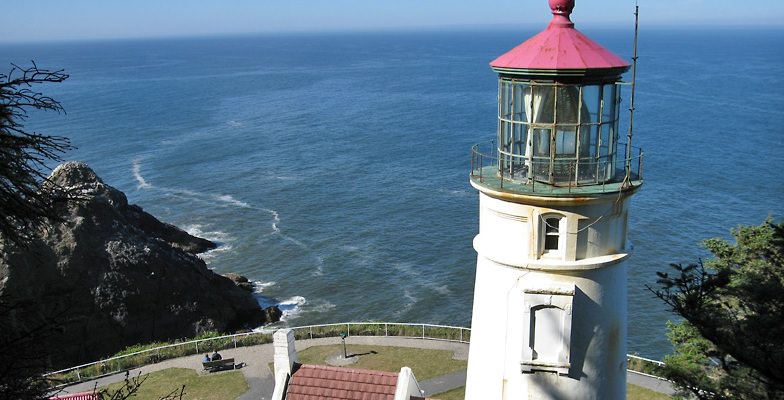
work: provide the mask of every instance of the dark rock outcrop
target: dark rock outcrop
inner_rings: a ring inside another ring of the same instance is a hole
[[[59,210],[62,220],[46,227],[40,239],[24,249],[0,242],[0,294],[10,299],[36,299],[41,307],[36,312],[56,321],[61,328],[49,340],[52,366],[71,365],[104,357],[132,344],[193,336],[205,330],[232,331],[260,325],[279,315],[279,310],[262,310],[253,296],[243,288],[240,277],[232,279],[214,274],[196,254],[215,247],[212,242],[194,237],[171,225],[160,222],[137,206],[128,204],[125,194],[104,183],[85,163],[69,162],[57,167],[50,178],[52,182],[79,195],[79,200],[70,202]]]
[[[249,292],[253,292],[254,288],[253,284],[244,276],[234,273],[228,273],[224,275],[224,276],[231,280],[239,287]]]

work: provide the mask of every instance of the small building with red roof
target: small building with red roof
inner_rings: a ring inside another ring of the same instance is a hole
[[[410,368],[404,366],[399,373],[392,372],[319,365],[299,364],[297,360],[293,330],[283,329],[275,332],[273,336],[275,379],[275,388],[272,400],[323,400],[327,399],[342,400],[412,400],[421,399],[423,394],[415,377]]]
[[[383,371],[344,368],[331,366],[313,365],[304,364],[295,370],[289,381],[286,400],[295,400],[345,399],[393,400],[395,395],[398,381],[398,373]]]

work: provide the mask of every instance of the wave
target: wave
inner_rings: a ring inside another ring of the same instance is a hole
[[[280,222],[280,218],[279,214],[276,210],[268,209],[261,209],[264,211],[272,215],[272,221],[271,225],[272,227],[273,233],[279,233],[281,229],[277,226]]]
[[[282,233],[279,224],[281,223],[281,219],[279,214],[276,210],[270,209],[263,208],[259,209],[272,215],[272,221],[271,223],[272,231],[269,235],[278,235],[282,238],[306,250],[310,250],[309,246],[297,239],[288,235]]]
[[[144,189],[151,188],[151,186],[144,178],[141,174],[141,160],[139,158],[132,160],[132,169],[133,175],[137,182],[138,182],[137,189]]]
[[[413,308],[419,300],[418,298],[413,295],[409,289],[404,289],[402,298],[405,300],[403,306],[398,309],[394,314],[396,318],[400,318],[404,316],[404,314],[408,312],[413,309]]]
[[[202,238],[221,244],[231,241],[234,238],[228,233],[223,231],[217,230],[208,230],[204,229],[204,225],[200,224],[193,224],[189,225],[185,225],[181,228],[191,235]]]
[[[279,300],[272,297],[261,295],[257,286],[256,293],[256,297],[257,301],[262,308],[266,308],[272,306],[276,306],[281,310],[282,314],[279,322],[284,324],[292,320],[300,317],[304,314],[317,313],[317,314],[329,312],[335,308],[335,304],[329,302],[324,300],[309,301],[303,296],[293,296],[283,300]],[[261,283],[270,287],[276,283],[274,282]],[[255,331],[264,330],[263,326],[253,330]]]
[[[229,194],[218,194],[204,193],[187,189],[171,188],[155,187],[146,180],[141,173],[142,162],[142,158],[136,158],[132,160],[132,169],[133,175],[138,183],[137,188],[142,188],[149,189],[153,188],[161,192],[204,203],[214,205],[216,200],[221,203],[242,208],[254,208],[251,204],[237,199]],[[265,208],[260,210],[267,211]]]
[[[254,281],[252,282],[254,290],[254,293],[259,294],[264,292],[264,290],[277,284],[275,281],[266,282],[258,281]]]
[[[304,311],[315,313],[323,313],[328,312],[334,309],[336,305],[327,301],[320,301],[312,304]]]
[[[205,251],[207,252],[197,254],[197,257],[201,258],[206,263],[209,265],[213,259],[214,259],[222,253],[226,253],[231,252],[235,249],[230,245],[220,245],[216,248],[211,250]]]
[[[229,195],[215,195],[214,197],[218,200],[222,202],[237,206],[243,208],[253,208],[248,203],[235,199],[233,196]]]
[[[472,196],[476,193],[475,192],[465,189],[467,190],[452,189],[444,188],[437,188],[436,191],[443,194],[459,197],[463,197]]]
[[[405,282],[417,282],[420,286],[435,292],[443,296],[450,295],[451,291],[448,285],[438,285],[433,280],[427,279],[417,270],[416,270],[412,264],[408,263],[395,263],[392,267],[396,270],[403,276],[410,278],[408,279],[404,279]]]
[[[218,230],[206,230],[202,224],[192,224],[180,227],[189,234],[193,236],[206,239],[217,244],[216,248],[196,255],[208,264],[215,258],[222,253],[232,252],[234,248],[230,243],[235,240],[229,233]]]
[[[324,258],[320,256],[315,256],[316,262],[316,268],[312,273],[311,275],[315,277],[324,275]]]
[[[302,296],[294,296],[282,301],[277,304],[282,313],[281,320],[286,320],[290,319],[294,317],[302,312],[302,307],[307,304],[307,300]]]

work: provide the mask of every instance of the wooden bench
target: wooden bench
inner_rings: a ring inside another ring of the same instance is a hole
[[[235,367],[234,358],[229,358],[227,359],[223,359],[215,361],[202,362],[204,370],[209,372],[213,372],[232,369],[232,371]]]

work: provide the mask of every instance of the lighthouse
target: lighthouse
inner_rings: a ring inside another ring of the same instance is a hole
[[[466,399],[624,399],[626,390],[627,286],[627,265],[631,250],[627,237],[628,214],[631,196],[642,186],[642,150],[631,146],[631,131],[619,133],[621,76],[631,65],[575,29],[570,18],[575,0],[549,0],[553,17],[546,29],[489,63],[498,76],[498,133],[490,143],[473,147],[470,184],[479,191],[479,231],[473,242],[477,255],[477,262],[466,391]]]

